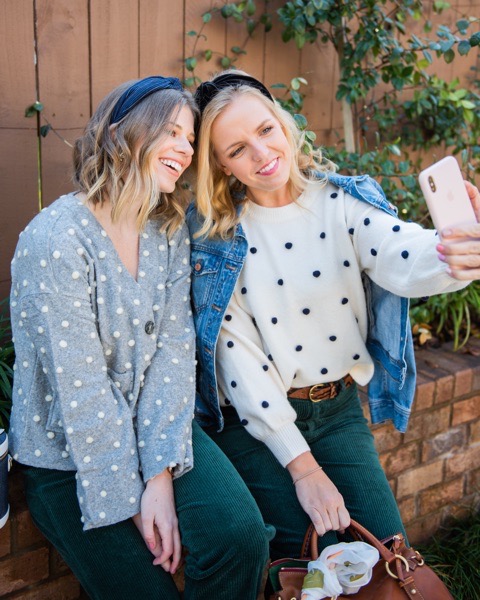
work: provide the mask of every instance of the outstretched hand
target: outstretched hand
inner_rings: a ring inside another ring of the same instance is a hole
[[[477,223],[461,226],[455,226],[445,229],[441,232],[442,240],[436,247],[441,260],[448,264],[448,271],[451,276],[460,280],[475,280],[480,279],[480,193],[477,187],[469,182],[465,181],[465,185],[477,219]]]
[[[164,570],[173,574],[179,566],[181,558],[181,542],[175,506],[172,477],[166,469],[165,471],[148,481],[141,500],[141,512],[133,517],[133,519],[147,546],[155,558],[152,564],[161,566]]]

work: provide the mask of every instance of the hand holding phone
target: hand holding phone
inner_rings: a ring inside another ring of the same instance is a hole
[[[466,189],[461,171],[455,158],[451,156],[447,156],[424,170],[419,174],[419,182],[435,227],[440,235],[443,229],[457,225],[477,222],[476,216]]]

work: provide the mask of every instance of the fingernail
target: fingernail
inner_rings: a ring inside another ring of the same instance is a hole
[[[442,231],[442,235],[446,236],[450,236],[452,234],[452,230],[447,228]]]
[[[444,261],[445,261],[445,255],[439,253],[438,256],[439,260]]]
[[[445,248],[442,244],[437,244],[436,246],[436,250],[441,253],[443,253]]]

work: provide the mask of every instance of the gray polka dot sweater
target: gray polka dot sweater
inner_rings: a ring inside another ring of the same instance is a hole
[[[87,207],[72,194],[62,197],[34,218],[21,235],[12,264],[11,312],[16,358],[11,426],[11,447],[15,460],[28,465],[77,472],[77,491],[85,529],[116,523],[138,513],[145,482],[168,467],[174,467],[174,475],[179,476],[192,467],[191,427],[194,399],[194,337],[189,298],[190,271],[188,232],[184,226],[168,240],[156,221],[149,221],[140,239],[138,279],[134,279],[123,265],[109,237]]]
[[[374,365],[365,345],[367,334],[367,308],[361,277],[362,270],[380,286],[398,295],[409,297],[428,295],[464,288],[468,283],[456,281],[447,274],[445,265],[439,261],[435,248],[438,239],[434,231],[422,229],[419,225],[400,221],[384,212],[354,198],[331,184],[323,188],[313,182],[297,203],[278,208],[267,208],[251,203],[241,222],[249,244],[247,257],[224,318],[218,344],[216,362],[221,404],[234,406],[248,431],[267,445],[284,466],[309,448],[294,422],[295,414],[286,397],[287,389],[337,380],[349,373],[361,385],[367,384],[373,375]],[[392,331],[392,339],[402,334]]]

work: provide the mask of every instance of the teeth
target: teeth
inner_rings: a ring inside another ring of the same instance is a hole
[[[259,173],[263,173],[268,171],[272,169],[275,164],[277,159],[274,159],[267,165],[261,169],[260,168]]]
[[[160,159],[160,162],[175,169],[178,173],[179,172],[182,170],[182,166],[177,162],[170,159]]]

